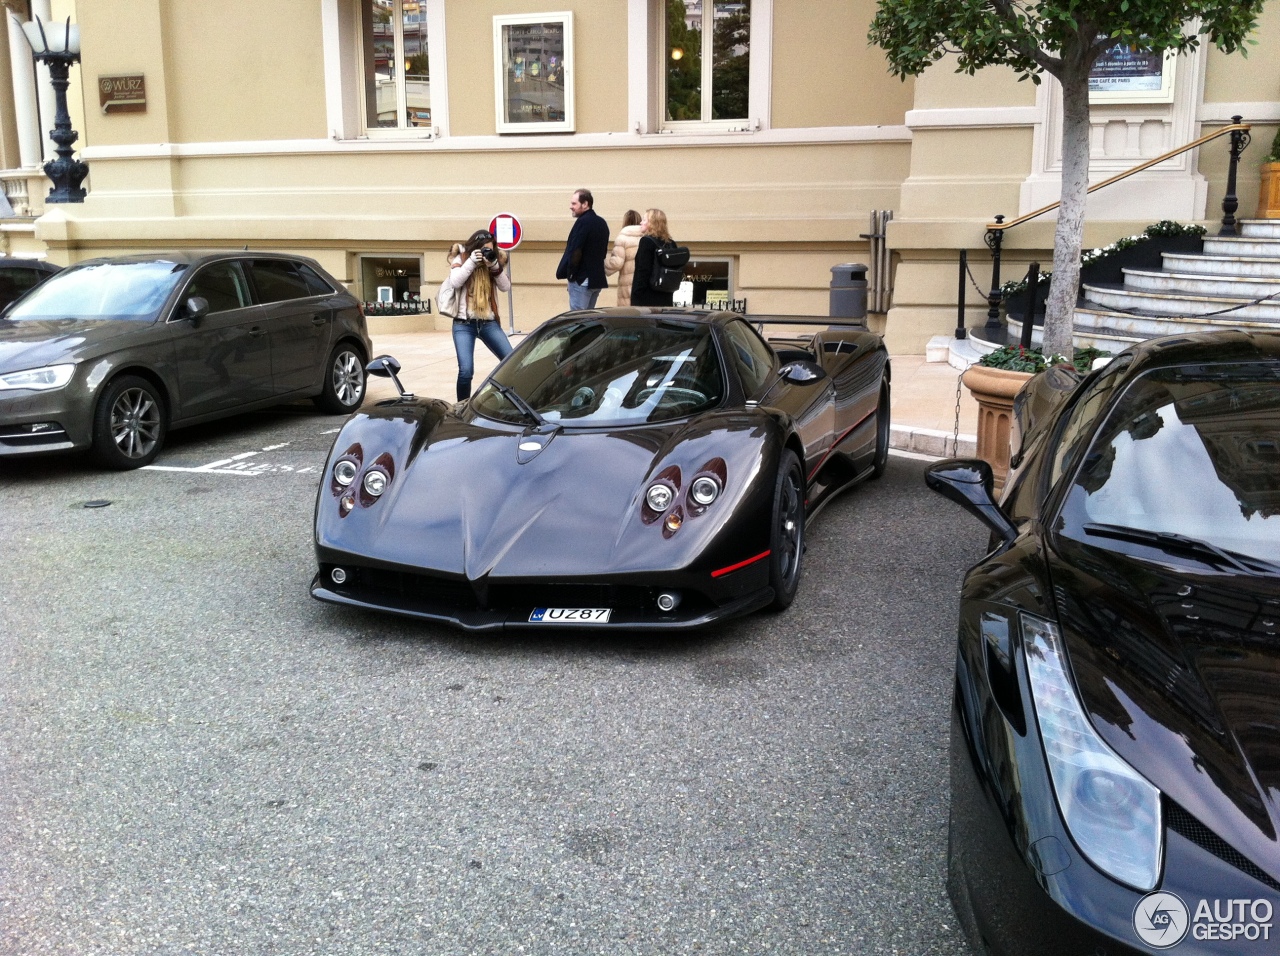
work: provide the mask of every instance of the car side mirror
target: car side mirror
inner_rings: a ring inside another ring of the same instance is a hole
[[[393,356],[383,355],[375,358],[367,364],[366,369],[367,374],[381,377],[390,378],[396,387],[401,399],[406,400],[414,400],[414,395],[404,389],[398,377],[401,365]]]
[[[1015,541],[1019,532],[996,502],[993,493],[993,477],[991,467],[987,462],[976,459],[948,459],[931,464],[926,470],[925,481],[930,489],[955,502],[984,523],[1008,545]]]
[[[193,325],[198,324],[200,320],[209,313],[209,303],[204,297],[198,296],[192,296],[187,299],[184,305],[185,316],[184,317],[192,321]]]
[[[826,371],[815,362],[807,360],[795,360],[783,365],[779,370],[779,375],[788,382],[794,384],[809,384],[827,376]]]

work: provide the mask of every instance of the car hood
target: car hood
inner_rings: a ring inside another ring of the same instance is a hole
[[[1063,559],[1050,562],[1056,608],[1082,698],[1100,734],[1126,760],[1166,794],[1276,878],[1280,879],[1280,700],[1280,583],[1273,579],[1213,573],[1144,563],[1101,549],[1065,541]]]
[[[463,575],[470,579],[600,575],[687,568],[715,541],[745,497],[761,494],[761,430],[741,416],[715,415],[659,426],[608,431],[564,430],[536,436],[531,429],[505,427],[448,415],[421,423],[406,446],[409,430],[393,419],[357,417],[338,437],[333,454],[356,453],[367,466],[386,453],[395,473],[381,499],[367,504],[358,496],[356,509],[342,517],[338,508],[339,492],[330,480],[321,488],[317,510],[317,543],[386,562]],[[701,515],[687,514],[684,525],[674,535],[665,535],[655,515],[644,521],[643,494],[659,472],[679,467],[685,489],[702,464],[718,457],[725,460],[728,480],[720,498]],[[520,446],[533,440],[544,446],[534,454],[521,453]],[[746,439],[726,440],[725,432],[742,430]]]
[[[123,345],[153,328],[154,323],[139,321],[65,318],[44,320],[0,320],[0,373],[36,368],[61,363],[82,361]]]

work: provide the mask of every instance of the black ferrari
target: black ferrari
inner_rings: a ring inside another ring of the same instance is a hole
[[[992,551],[966,575],[961,601],[952,721],[949,891],[974,949],[995,954],[1275,953],[1280,945],[1280,454],[1280,333],[1233,331],[1155,339],[1133,347],[1085,377],[1061,366],[1033,378],[1016,398],[1011,474],[998,504],[991,494],[991,469],[981,461],[951,460],[931,465],[927,483],[983,520],[992,530]]]
[[[337,435],[319,490],[314,522],[319,566],[310,591],[320,600],[404,614],[474,630],[568,626],[632,629],[691,629],[766,607],[785,609],[796,595],[802,573],[805,525],[834,494],[885,469],[889,437],[889,362],[881,337],[851,324],[771,343],[757,329],[784,323],[828,326],[829,318],[743,317],[732,312],[632,309],[571,312],[542,324],[506,359],[468,402],[458,404],[406,395],[364,406]],[[370,362],[369,373],[397,377],[394,358]]]

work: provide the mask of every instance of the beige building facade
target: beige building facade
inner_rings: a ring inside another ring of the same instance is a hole
[[[990,282],[985,226],[997,213],[1011,218],[1055,200],[1058,181],[1058,105],[1051,79],[1036,87],[999,68],[961,76],[942,63],[914,81],[890,77],[883,54],[865,41],[875,0],[222,0],[3,0],[12,13],[0,45],[0,179],[10,208],[0,205],[0,252],[68,263],[102,255],[178,247],[275,249],[311,255],[385,316],[370,320],[387,331],[434,327],[439,317],[405,311],[416,298],[429,301],[445,272],[445,250],[503,212],[519,219],[523,239],[512,260],[515,325],[524,331],[567,307],[566,290],[553,276],[569,227],[569,193],[586,186],[616,235],[626,209],[661,208],[697,264],[686,298],[696,303],[745,303],[751,313],[826,313],[832,265],[873,261],[872,215],[889,210],[881,307],[870,319],[896,354],[920,354],[929,338],[955,329],[959,251],[965,249],[980,284]],[[1255,126],[1239,172],[1240,215],[1251,215],[1258,199],[1259,167],[1280,122],[1280,5],[1266,10],[1248,59],[1206,48],[1164,64],[1152,88],[1100,91],[1093,108],[1093,175],[1098,181],[1244,117]],[[1217,223],[1226,186],[1228,146],[1223,138],[1100,192],[1091,199],[1085,245],[1102,245],[1160,219]],[[71,110],[79,157],[90,165],[85,203],[44,205],[52,94],[15,25],[33,15],[78,23],[83,60],[72,69]],[[1034,257],[1048,263],[1053,224],[1050,215],[1008,233],[1006,279]],[[143,78],[144,102],[103,104],[112,81]],[[980,322],[987,307],[969,287],[969,325]]]

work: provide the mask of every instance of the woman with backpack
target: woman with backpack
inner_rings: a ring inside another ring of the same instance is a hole
[[[661,270],[658,255],[665,245],[673,244],[668,228],[666,215],[661,209],[647,209],[641,221],[642,235],[636,250],[634,272],[630,300],[631,306],[670,307],[673,303],[673,291],[662,291],[654,287],[654,281]]]
[[[504,269],[508,254],[496,248],[494,235],[485,230],[477,230],[462,247],[456,243],[449,251],[450,273],[442,287],[440,307],[442,313],[453,317],[452,334],[459,367],[456,390],[458,402],[470,397],[474,366],[474,351],[476,339],[480,339],[500,361],[513,350],[501,326],[497,293],[511,290],[510,278]],[[448,288],[453,290],[454,302],[446,303]],[[445,309],[447,304],[453,304],[453,310]]]

